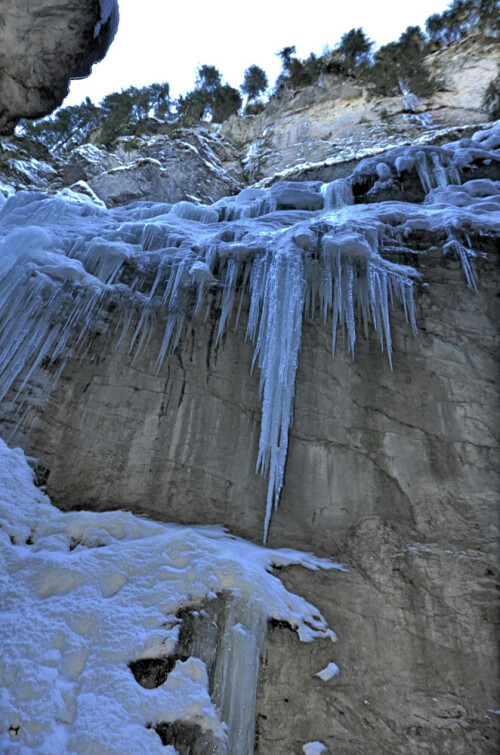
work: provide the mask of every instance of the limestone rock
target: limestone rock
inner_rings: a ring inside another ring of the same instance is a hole
[[[84,77],[89,74],[92,64],[103,57],[113,37],[118,21],[117,3],[102,3],[98,0],[82,0],[76,3],[69,0],[32,0],[28,3],[21,3],[17,0],[2,0],[0,11],[0,134],[10,134],[20,118],[37,118],[48,114],[60,105],[67,93],[69,80],[73,77]]]
[[[122,165],[122,160],[112,153],[93,144],[87,143],[77,147],[72,150],[63,164],[61,171],[61,176],[64,184],[67,185],[75,183],[79,181],[88,181],[109,170]]]
[[[225,137],[207,128],[194,129],[179,129],[171,136],[165,134],[137,137],[122,137],[112,151],[88,142],[78,146],[67,153],[60,153],[18,136],[5,138],[0,141],[0,182],[14,190],[59,190],[62,186],[70,187],[83,180],[109,207],[139,200],[174,202],[186,199],[197,202],[211,203],[225,196],[237,193],[243,186],[244,178],[237,148]]]
[[[28,144],[26,139],[17,137],[0,139],[0,183],[10,186],[12,190],[28,189],[45,190],[53,186],[62,186],[59,176],[60,161],[56,158],[42,145],[33,146]]]
[[[459,263],[436,250],[425,255],[419,265],[429,284],[419,292],[419,336],[412,336],[401,312],[393,316],[394,370],[390,370],[373,336],[359,343],[355,361],[341,349],[332,359],[330,328],[314,320],[304,330],[284,491],[270,528],[270,545],[301,547],[346,563],[350,573],[287,571],[285,582],[317,605],[339,636],[339,641],[301,645],[287,628],[271,627],[264,651],[257,720],[259,753],[300,752],[303,743],[316,739],[347,755],[378,752],[419,753],[423,751],[484,755],[498,750],[497,679],[495,668],[495,596],[498,459],[498,265],[491,247],[487,259],[478,259],[479,293],[465,289]],[[245,323],[214,346],[214,321],[194,321],[165,370],[157,374],[153,358],[135,362],[127,347],[96,337],[92,362],[68,364],[48,404],[23,443],[50,472],[46,485],[55,503],[65,508],[127,508],[167,521],[225,524],[235,533],[257,541],[261,539],[266,481],[255,474],[260,418],[258,374],[251,374],[252,347],[242,339]],[[333,661],[341,672],[326,684],[314,675]],[[158,352],[162,325],[152,335],[151,354]]]
[[[89,177],[89,184],[99,197],[110,207],[141,199],[165,202],[175,202],[187,199],[211,203],[225,196],[236,193],[242,186],[242,177],[235,148],[228,140],[206,130],[183,130],[174,139],[164,134],[137,140],[130,138],[120,140],[114,160],[121,160],[122,164],[94,177]]]
[[[476,36],[471,36],[430,55],[426,62],[428,66],[443,84],[442,89],[433,96],[430,106],[434,120],[439,124],[447,123],[454,118],[461,118],[466,122],[474,122],[481,112],[481,103],[485,88],[495,77],[500,63],[500,46],[498,41],[487,42]]]
[[[486,85],[494,78],[500,59],[499,44],[474,37],[451,45],[428,57],[426,62],[433,75],[442,81],[442,89],[416,106],[414,112],[410,112],[405,96],[382,97],[375,94],[372,86],[361,83],[355,85],[337,76],[324,76],[319,85],[294,92],[290,91],[272,97],[264,112],[254,116],[232,116],[222,127],[222,133],[243,145],[246,150],[244,161],[249,180],[256,181],[290,169],[330,159],[340,162],[351,161],[361,150],[380,149],[413,142],[430,127],[438,129],[485,122],[487,118],[480,105]]]

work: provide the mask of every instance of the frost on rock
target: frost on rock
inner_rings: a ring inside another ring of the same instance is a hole
[[[254,345],[253,365],[259,367],[262,416],[257,468],[269,477],[265,522],[265,537],[282,488],[292,414],[303,318],[317,316],[331,323],[333,351],[340,337],[353,357],[360,332],[366,337],[373,328],[391,366],[392,343],[390,321],[393,308],[402,307],[412,332],[417,333],[414,293],[421,276],[410,262],[422,253],[422,233],[427,235],[426,246],[434,245],[461,261],[468,287],[476,288],[475,245],[480,237],[497,238],[500,231],[500,182],[475,176],[475,172],[499,163],[500,129],[498,125],[472,137],[438,147],[422,145],[400,148],[362,160],[350,177],[325,184],[318,181],[281,181],[266,189],[252,187],[207,206],[184,201],[174,204],[141,201],[107,211],[92,195],[67,190],[55,196],[19,191],[0,206],[0,399],[18,401],[18,426],[26,425],[38,405],[43,403],[69,358],[85,358],[95,334],[118,330],[117,344],[126,345],[136,362],[145,356],[153,330],[164,327],[161,347],[155,356],[158,372],[176,347],[190,318],[218,315],[217,341],[248,312],[246,336]],[[419,202],[377,201],[377,191],[394,192],[404,200],[404,183],[418,184]]]
[[[11,449],[0,439],[0,549],[2,610],[0,624],[2,655],[0,662],[0,751],[58,755],[96,752],[120,755],[167,752],[156,733],[174,726],[195,729],[212,742],[218,755],[244,755],[255,720],[249,707],[255,702],[259,658],[267,621],[272,618],[289,623],[304,642],[334,635],[317,609],[299,596],[289,592],[272,572],[272,566],[299,564],[308,569],[342,568],[328,560],[291,550],[270,550],[233,537],[218,527],[187,527],[154,523],[121,511],[106,513],[60,512],[32,482],[32,472],[21,450]],[[175,653],[182,626],[182,610],[227,596],[230,604],[222,631],[219,668],[211,690],[201,642],[196,654],[176,659]],[[130,665],[145,659],[173,659],[169,674],[158,686],[146,688],[137,682]]]
[[[114,37],[118,28],[119,16],[118,0],[99,0],[100,4],[100,16],[99,20],[96,24],[94,31],[94,37],[98,37],[103,26],[109,25],[109,36],[110,42]]]

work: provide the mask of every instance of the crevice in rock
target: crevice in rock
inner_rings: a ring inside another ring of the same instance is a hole
[[[210,733],[204,732],[198,724],[184,721],[177,721],[172,723],[162,723],[148,727],[154,729],[160,738],[164,746],[174,746],[178,755],[208,755],[214,751],[212,739]]]
[[[175,667],[178,660],[183,661],[187,661],[187,656],[180,654],[175,654],[162,658],[145,658],[130,662],[129,667],[137,682],[143,687],[147,689],[155,689],[162,685],[166,680],[169,674]]]

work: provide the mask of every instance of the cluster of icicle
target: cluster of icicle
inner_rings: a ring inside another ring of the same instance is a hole
[[[54,196],[20,191],[4,203],[0,216],[0,400],[27,395],[19,403],[19,422],[49,393],[69,358],[86,356],[93,332],[113,327],[122,329],[117,343],[126,345],[136,361],[146,352],[152,332],[165,322],[163,342],[155,360],[158,371],[179,343],[187,317],[205,317],[220,311],[217,341],[231,322],[236,329],[243,309],[248,312],[246,335],[254,344],[253,364],[259,366],[262,418],[257,468],[269,477],[264,536],[282,489],[303,319],[317,313],[332,321],[332,350],[339,330],[353,355],[358,329],[374,328],[391,364],[390,310],[399,303],[413,331],[417,332],[413,286],[420,276],[413,267],[396,263],[397,254],[418,254],[410,248],[412,233],[425,231],[437,239],[444,252],[460,257],[469,287],[476,287],[471,236],[499,234],[500,183],[485,179],[461,181],[474,175],[473,167],[499,161],[500,125],[443,147],[404,147],[361,162],[350,177],[325,184],[318,181],[276,183],[267,190],[250,188],[209,206],[139,202],[111,210],[67,189]],[[361,203],[352,191],[363,182],[372,185],[367,194],[392,186],[412,174],[426,195],[421,205],[395,201]]]

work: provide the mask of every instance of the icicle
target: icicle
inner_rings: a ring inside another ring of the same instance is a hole
[[[354,204],[354,198],[351,185],[347,179],[340,178],[328,183],[321,185],[321,193],[324,197],[324,205],[325,209],[330,209],[337,208]]]
[[[267,628],[267,617],[262,601],[254,598],[231,596],[228,600],[221,635],[218,640],[217,653],[217,661],[215,665],[213,698],[223,720],[228,726],[227,733],[228,739],[216,748],[217,755],[248,755],[254,752],[257,688],[261,654]]]
[[[265,537],[282,488],[292,413],[303,317],[321,316],[323,321],[332,320],[332,351],[340,330],[353,357],[359,332],[375,331],[391,365],[391,309],[400,304],[413,332],[417,332],[414,295],[415,268],[394,263],[395,255],[413,253],[410,242],[413,233],[437,234],[445,252],[460,258],[468,286],[476,289],[474,235],[499,235],[500,183],[482,178],[460,185],[462,172],[474,162],[498,160],[500,126],[469,139],[442,147],[429,146],[403,147],[361,161],[351,177],[329,183],[278,181],[268,190],[249,188],[210,207],[187,202],[173,204],[139,202],[109,211],[71,192],[54,196],[19,191],[0,206],[0,398],[16,401],[17,418],[30,418],[70,358],[83,358],[89,351],[92,333],[108,332],[136,363],[147,353],[159,322],[165,330],[156,358],[158,372],[180,340],[187,318],[220,310],[216,341],[220,341],[231,322],[236,326],[244,306],[248,304],[247,336],[254,344],[253,366],[259,365],[262,417],[257,469],[268,476]],[[421,205],[399,202],[355,205],[352,186],[361,177],[361,183],[390,182],[415,169],[427,196]],[[28,387],[36,385],[28,404],[23,403]]]
[[[263,399],[261,429],[257,467],[263,474],[269,474],[264,536],[266,542],[272,511],[277,505],[282,486],[285,466],[295,387],[295,381],[301,337],[301,328],[305,289],[303,260],[300,251],[287,238],[273,253],[263,293],[263,305],[254,357],[261,371],[260,388]],[[255,291],[260,301],[261,293],[260,287]]]

